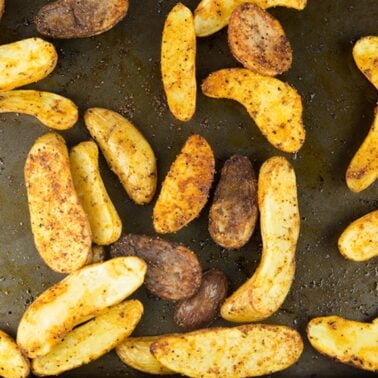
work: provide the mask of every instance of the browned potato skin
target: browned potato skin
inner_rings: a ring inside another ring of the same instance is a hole
[[[224,166],[221,173],[221,177],[214,195],[214,201],[210,209],[209,218],[209,232],[213,240],[222,247],[230,249],[236,249],[240,248],[248,242],[255,228],[258,214],[257,199],[257,183],[256,176],[251,163],[247,157],[235,155],[225,162]]]
[[[38,32],[44,35],[54,38],[82,38],[97,35],[107,31],[117,24],[121,20],[126,16],[129,4],[129,0],[109,0],[105,1],[99,0],[60,0],[50,3],[40,9],[35,19]]]
[[[174,319],[177,325],[188,330],[198,329],[210,325],[216,318],[218,314],[220,306],[224,301],[228,292],[228,280],[224,273],[216,269],[211,269],[203,274],[200,288],[194,296],[178,303],[175,310]]]
[[[292,62],[292,50],[288,39],[280,23],[272,16],[268,12],[256,5],[251,3],[244,3],[235,9],[231,17],[228,29],[228,40],[231,51],[234,57],[247,68],[255,72],[268,76],[275,76],[284,72],[290,69]]]
[[[155,295],[163,299],[174,301],[182,300],[191,297],[199,289],[201,282],[201,267],[195,253],[184,246],[157,238],[153,238],[146,236],[129,234],[123,237],[111,246],[111,257],[126,256],[136,256],[142,258],[146,262],[148,267],[145,282],[146,287]]]
[[[4,11],[5,4],[5,0],[0,0],[0,20],[2,16]]]

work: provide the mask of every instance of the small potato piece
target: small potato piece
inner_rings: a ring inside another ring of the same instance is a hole
[[[169,108],[173,115],[180,121],[189,121],[192,117],[195,111],[196,105],[196,92],[197,90],[195,66],[196,62],[196,38],[195,34],[193,16],[190,10],[181,3],[178,3],[171,11],[166,19],[163,32],[161,52],[161,66],[163,82]]]
[[[118,214],[106,190],[100,174],[98,162],[98,149],[96,144],[91,141],[80,143],[71,150],[70,159],[72,173],[74,184],[81,202],[90,222],[93,242],[99,245],[107,245],[113,243],[120,238],[122,228],[122,224]]]
[[[148,267],[145,282],[146,287],[155,295],[163,299],[175,301],[191,297],[199,288],[201,281],[201,267],[196,255],[190,250],[184,246],[157,238],[151,238],[146,236],[134,235],[128,235],[121,238],[118,242],[111,246],[111,257],[126,256],[138,256],[146,262]]]
[[[356,64],[361,71],[374,86],[378,89],[378,36],[368,36],[364,37],[357,41],[353,48],[353,56]]]
[[[278,310],[284,301],[291,287],[295,271],[295,255],[300,226],[300,221],[297,198],[296,178],[294,169],[284,157],[274,157],[267,160],[261,167],[258,184],[258,201],[260,212],[260,223],[263,245],[262,255],[260,264],[252,277],[227,299],[221,308],[221,314],[224,319],[235,322],[246,322],[259,321],[270,316]]]
[[[378,105],[375,109],[375,116],[373,124],[365,140],[353,158],[346,172],[346,183],[350,190],[354,192],[360,192],[366,189],[377,180],[378,176]]]
[[[78,119],[78,108],[72,101],[62,96],[53,93],[30,90],[16,90],[12,91],[0,93],[0,113],[4,113],[11,112],[27,114],[36,117],[41,123],[50,128],[57,130],[65,130],[74,126]]]
[[[366,261],[378,255],[378,209],[358,219],[349,225],[339,238],[338,245],[340,253],[346,258],[355,261]]]
[[[91,135],[98,144],[110,167],[119,178],[126,191],[132,200],[137,204],[141,205],[149,203],[152,199],[156,191],[157,177],[156,159],[153,150],[147,141],[137,128],[126,119],[117,113],[106,109],[98,108],[92,108],[87,110],[84,117],[86,125]]]
[[[218,315],[218,313],[220,306],[226,298],[228,291],[228,280],[224,273],[216,269],[211,269],[203,274],[200,288],[194,296],[178,303],[175,309],[174,319],[177,325],[188,330],[196,329],[210,325]]]
[[[213,179],[215,167],[215,161],[213,151],[205,139],[198,135],[192,135],[186,142],[180,153],[172,164],[168,173],[162,185],[161,191],[153,211],[153,225],[157,233],[172,233],[180,230],[198,216],[205,205],[207,201]]]
[[[275,76],[284,72],[290,69],[292,62],[292,50],[288,39],[279,21],[257,5],[249,3],[244,3],[233,12],[229,22],[228,33],[228,40],[231,51],[233,55],[244,67],[262,75],[271,76]]]
[[[29,38],[12,43],[0,46],[0,92],[9,91],[15,88],[36,82],[43,79],[53,71],[57,63],[58,58],[56,50],[52,44],[39,38]]]
[[[45,355],[67,335],[75,326],[96,316],[108,307],[119,303],[141,286],[143,282],[147,267],[143,260],[136,257],[120,257],[100,264],[94,264],[83,268],[71,274],[64,279],[48,289],[37,298],[29,307],[24,314],[18,327],[17,342],[20,347],[28,357],[33,358]]]
[[[91,264],[96,263],[100,263],[104,262],[105,256],[105,250],[103,246],[95,245],[92,246],[92,251]]]
[[[161,336],[152,336],[150,337],[140,337],[136,338],[130,337],[121,343],[116,348],[116,352],[123,363],[135,369],[149,374],[162,375],[174,374],[176,373],[167,368],[157,361],[155,357],[151,353],[150,348],[151,344],[158,340]]]
[[[125,17],[127,13],[129,4],[129,0],[58,0],[47,4],[39,10],[38,14],[35,19],[35,22],[38,32],[49,37],[56,38],[79,38],[88,37],[100,34],[109,30]]]
[[[30,373],[30,369],[29,362],[24,356],[21,352],[16,343],[9,335],[4,332],[0,330],[0,376],[6,378],[24,378],[28,377]]]
[[[75,190],[71,174],[68,152],[64,139],[59,135],[52,132],[37,139],[27,157],[24,170],[32,230],[36,247],[41,256],[48,266],[55,271],[62,273],[70,273],[84,266],[91,253],[91,232],[89,222]]]
[[[85,324],[76,328],[66,335],[61,343],[53,347],[49,353],[43,356],[37,358],[32,361],[32,370],[35,375],[40,376],[51,376],[60,374],[65,371],[70,370],[88,363],[97,359],[111,350],[131,334],[141,319],[143,312],[143,304],[137,300],[129,300],[116,305],[106,310],[98,316]]]
[[[250,238],[254,230],[256,223],[258,214],[257,201],[257,185],[255,173],[249,159],[245,156],[235,155],[225,162],[224,166],[221,173],[221,177],[215,192],[213,204],[210,209],[209,218],[209,232],[213,240],[222,247],[230,249],[236,249],[240,248],[246,244]]]
[[[295,89],[291,87],[287,84],[277,79],[260,75],[243,68],[232,68],[217,71],[209,75],[202,84],[202,90],[205,95],[214,98],[223,98],[235,100],[241,103],[246,109],[255,122],[258,127],[263,134],[273,146],[282,151],[292,153],[297,152],[303,145],[305,138],[305,131],[303,126],[302,115],[303,108],[301,98]]]
[[[254,324],[231,328],[212,328],[181,335],[174,335],[163,337],[151,345],[151,351],[161,364],[179,373],[191,377],[214,378],[222,377],[237,378],[265,375],[288,368],[298,360],[303,350],[303,342],[298,332],[285,326]]]
[[[5,0],[0,0],[0,20],[4,12],[5,2]]]
[[[321,353],[346,364],[351,364],[358,368],[373,371],[378,371],[378,325],[377,318],[372,324],[353,321],[336,316],[323,317],[315,318],[310,321],[307,328],[307,336],[312,346]]]

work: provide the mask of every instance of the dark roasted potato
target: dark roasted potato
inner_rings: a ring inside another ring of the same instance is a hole
[[[181,245],[166,241],[161,239],[138,235],[128,235],[123,237],[111,247],[111,257],[124,256],[137,256],[146,261],[148,267],[145,282],[146,287],[155,295],[163,299],[177,301],[192,297],[200,286],[201,280],[201,268],[195,253]]]
[[[105,1],[97,0],[57,0],[46,5],[40,9],[35,19],[35,23],[39,32],[44,35],[54,38],[80,38],[93,36],[107,31],[116,25],[120,20],[124,18],[127,12],[129,4],[129,0],[109,0]]]
[[[4,11],[5,0],[0,0],[0,20],[2,16]]]
[[[257,200],[257,186],[256,177],[251,162],[247,157],[235,155],[226,161],[221,173],[221,177],[215,193],[214,200],[210,210],[209,219],[209,231],[211,236],[215,242],[225,248],[240,248],[248,242],[254,230],[258,215]]]
[[[211,269],[203,274],[200,288],[194,296],[178,303],[175,310],[174,320],[179,326],[189,330],[208,326],[217,317],[220,306],[226,298],[228,289],[228,280],[224,273],[216,269]]]

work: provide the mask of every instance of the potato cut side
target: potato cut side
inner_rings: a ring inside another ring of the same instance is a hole
[[[374,86],[378,89],[378,36],[368,36],[364,37],[357,41],[353,48],[353,56],[356,64],[361,71]]]
[[[122,228],[122,224],[118,214],[106,190],[100,174],[98,162],[98,150],[97,145],[93,142],[83,142],[73,148],[70,154],[70,159],[73,181],[81,202],[90,222],[93,242],[99,245],[107,245],[113,243],[120,238]]]
[[[170,233],[178,231],[198,216],[205,205],[207,201],[214,174],[215,166],[215,161],[213,151],[205,139],[198,135],[194,135],[189,137],[180,153],[172,165],[162,185],[161,191],[153,211],[153,224],[156,232],[161,233]]]
[[[123,302],[108,309],[92,320],[68,333],[60,344],[54,346],[48,354],[37,358],[32,361],[32,370],[35,375],[40,376],[48,376],[57,375],[88,363],[97,359],[111,350],[131,334],[142,317],[143,311],[143,304],[137,300],[131,300]]]
[[[58,58],[56,50],[52,44],[39,38],[29,38],[12,43],[0,46],[0,92],[12,90],[12,89],[36,82],[43,79],[53,71],[57,63]]]
[[[258,201],[260,213],[260,223],[263,245],[262,258],[257,270],[251,278],[226,300],[221,309],[221,314],[224,319],[235,322],[249,322],[262,320],[270,316],[278,310],[284,301],[291,287],[295,271],[295,255],[300,226],[300,221],[297,198],[296,179],[294,169],[284,157],[273,157],[266,161],[261,168],[258,183]]]
[[[163,83],[169,108],[173,115],[180,121],[189,121],[194,114],[196,106],[196,93],[197,89],[196,78],[196,39],[193,16],[190,10],[181,3],[178,3],[169,13],[165,22],[162,39],[161,54],[161,66]]]
[[[144,372],[148,374],[161,375],[175,374],[175,372],[161,364],[152,354],[149,347],[161,337],[159,336],[152,336],[150,337],[138,337],[136,338],[132,337],[128,338],[116,347],[116,352],[123,363],[137,370]]]
[[[68,151],[64,140],[59,134],[49,133],[39,138],[32,147],[27,157],[24,170],[32,230],[36,247],[41,256],[48,266],[55,271],[62,273],[69,273],[78,269],[85,265],[91,252],[91,232],[89,222],[74,187],[70,167]]]
[[[350,190],[354,192],[360,192],[366,189],[376,181],[378,177],[378,105],[375,109],[375,117],[369,133],[361,146],[353,158],[346,172],[346,183]]]
[[[22,354],[16,343],[9,335],[4,332],[0,330],[0,376],[6,378],[25,378],[29,376],[30,372],[30,368],[28,359]]]
[[[64,279],[48,289],[37,298],[29,307],[24,314],[18,327],[17,342],[25,354],[31,358],[35,358],[45,355],[56,345],[77,325],[94,317],[108,307],[119,303],[142,285],[146,271],[146,265],[143,260],[136,257],[120,257],[103,263],[93,264],[71,274]]]
[[[57,130],[65,130],[74,126],[78,119],[78,108],[72,101],[62,96],[53,93],[30,90],[16,90],[12,91],[0,93],[0,113],[5,113],[10,112],[27,114],[36,117],[41,123],[50,128]]]
[[[201,0],[198,5],[194,13],[194,19],[196,35],[199,37],[203,37],[208,36],[220,30],[228,24],[233,11],[239,6],[244,3],[252,3],[264,9],[272,7],[280,6],[302,10],[304,9],[307,3],[307,0]]]
[[[294,88],[283,82],[277,79],[261,75],[242,68],[232,68],[219,70],[209,75],[202,84],[202,90],[205,95],[214,98],[223,98],[235,100],[241,103],[246,109],[262,133],[273,146],[282,151],[293,153],[298,151],[303,145],[305,138],[305,132],[302,119],[302,113],[303,109],[302,104],[301,97]]]
[[[119,178],[126,191],[130,197],[135,203],[140,205],[149,203],[155,194],[157,181],[157,174],[156,159],[153,150],[147,141],[138,129],[129,121],[117,113],[103,108],[92,108],[87,110],[84,117],[86,125],[91,135],[98,144],[110,167]]]
[[[378,326],[377,319],[371,324],[349,320],[336,316],[323,317],[315,318],[310,321],[307,328],[307,336],[312,346],[319,352],[346,364],[350,364],[361,369],[373,371],[378,371]]]
[[[186,376],[207,378],[216,377],[241,378],[268,374],[288,368],[298,360],[303,350],[303,343],[298,331],[282,326],[255,324],[231,328],[213,328],[180,335],[162,337],[151,346],[152,353],[159,362],[170,369]]]

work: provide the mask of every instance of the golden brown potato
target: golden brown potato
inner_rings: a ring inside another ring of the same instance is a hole
[[[171,11],[168,15],[164,26],[161,51],[161,66],[163,82],[169,108],[172,113],[178,120],[185,121],[189,121],[192,117],[195,111],[196,105],[196,93],[197,89],[196,78],[196,38],[195,34],[193,16],[190,10],[181,3],[178,3]]]
[[[161,191],[153,211],[153,224],[156,232],[161,233],[170,233],[178,231],[198,216],[205,205],[207,201],[214,174],[215,162],[213,151],[205,139],[198,135],[192,135],[186,142],[180,153],[172,164],[168,173],[162,185]]]
[[[5,0],[0,0],[0,20],[4,12],[5,4]]]
[[[105,1],[99,0],[59,0],[49,3],[40,9],[35,19],[35,22],[38,32],[49,37],[56,38],[79,38],[88,37],[100,34],[107,31],[113,27],[126,16],[129,4],[129,0],[109,0]]]
[[[273,146],[282,151],[292,153],[297,152],[303,145],[305,138],[305,131],[303,126],[302,115],[303,108],[301,98],[295,89],[291,87],[287,84],[275,78],[263,76],[246,69],[240,68],[235,68],[231,69],[223,69],[210,74],[205,80],[202,85],[202,90],[205,95],[214,98],[223,98],[235,100],[244,105],[249,114],[253,119],[263,134]]]

